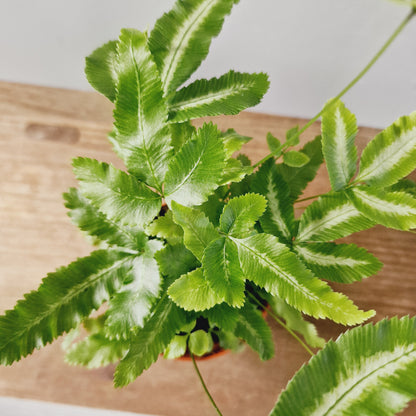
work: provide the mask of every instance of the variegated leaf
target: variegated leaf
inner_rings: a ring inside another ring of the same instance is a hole
[[[385,187],[393,184],[411,172],[416,168],[416,111],[408,116],[404,116],[400,118],[394,123],[375,137],[367,146],[362,153],[360,165],[360,171],[356,180],[358,182],[365,182],[366,184],[378,187]]]
[[[350,325],[360,323],[374,315],[374,311],[365,312],[360,310],[344,295],[332,291],[330,287],[324,282],[315,277],[291,251],[275,237],[267,234],[259,234],[243,239],[233,239],[237,246],[242,270],[247,278],[273,295],[284,299],[288,304],[305,313],[317,318],[329,318],[339,323]]]
[[[168,112],[162,93],[161,83],[156,66],[147,45],[147,35],[132,29],[122,29],[118,44],[117,91],[114,113],[114,133],[111,139],[118,154],[123,158],[129,171],[139,179],[154,187],[160,191],[162,182],[166,172],[168,162],[171,156],[170,137],[170,131],[166,125]]]
[[[362,186],[351,188],[348,192],[349,197],[357,209],[370,219],[384,226],[400,230],[408,230],[412,228],[416,228],[416,199],[412,196],[404,192],[386,192],[382,190],[371,187],[366,187]]]
[[[239,0],[177,0],[172,10],[162,16],[156,23],[149,40],[149,47],[153,55],[161,76],[165,96],[174,91],[189,78],[192,73],[196,70],[207,55],[212,38],[218,35],[221,29],[225,16],[230,13],[232,6]]]
[[[355,115],[349,111],[339,99],[336,103],[331,103],[324,112],[322,118],[322,149],[325,159],[331,184],[333,190],[337,191],[343,189],[349,182],[355,173],[357,166],[357,150],[354,143],[357,132],[357,127]]]
[[[281,394],[270,416],[339,416],[362,415],[393,416],[405,408],[408,402],[416,397],[416,325],[415,318],[405,317],[401,319],[383,320],[375,325],[371,324],[355,328],[341,335],[335,342],[331,341],[304,366],[296,374]]]
[[[315,243],[302,243],[294,246],[296,252],[302,261],[317,277],[336,282],[343,283],[352,283],[356,281],[360,281],[364,278],[373,275],[379,271],[383,264],[373,255],[364,249],[353,244]]]
[[[332,193],[320,198],[309,205],[303,213],[300,219],[298,234],[296,238],[296,242],[314,241],[323,242],[338,239],[359,231],[371,228],[375,223],[358,210],[344,193]]]
[[[259,103],[261,99],[268,89],[269,83],[267,75],[262,73],[255,74],[242,73],[231,71],[219,78],[213,78],[209,80],[203,79],[198,80],[176,92],[169,104],[169,119],[173,122],[180,122],[192,119],[208,116],[213,116],[223,114],[230,115],[237,114],[246,108],[254,106]]]

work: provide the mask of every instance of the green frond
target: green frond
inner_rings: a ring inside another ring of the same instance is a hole
[[[79,157],[73,160],[73,165],[75,174],[80,183],[81,192],[98,210],[102,212],[111,220],[115,222],[133,227],[143,227],[155,218],[158,214],[162,204],[160,196],[134,177],[106,163],[92,159]]]
[[[301,335],[309,346],[316,348],[322,348],[325,344],[325,339],[319,337],[316,327],[313,323],[306,321],[299,311],[291,306],[281,298],[274,296],[268,296],[267,301],[274,312],[279,316],[284,319],[286,326],[291,330],[296,332]]]
[[[166,96],[174,91],[188,79],[206,57],[213,37],[217,36],[221,29],[225,16],[230,13],[232,6],[239,0],[177,0],[170,12],[164,14],[157,22],[149,37],[149,47],[153,55],[162,79],[163,90]]]
[[[358,159],[355,143],[355,138],[358,130],[355,115],[348,110],[342,102],[338,100],[335,104],[333,102],[324,112],[322,118],[322,150],[324,155],[332,189],[336,191],[345,188],[355,173]]]
[[[247,175],[250,175],[253,171],[253,166],[246,166],[238,159],[231,158],[226,161],[222,177],[219,183],[220,186],[229,184],[230,183],[235,183],[239,182],[244,179]]]
[[[220,114],[231,115],[237,114],[244,109],[254,106],[259,103],[269,86],[268,76],[263,73],[256,74],[240,73],[232,70],[219,78],[205,79],[197,80],[175,93],[169,104],[169,119],[173,122],[179,122],[202,117],[220,115]]]
[[[296,242],[304,242],[309,241],[322,242],[334,240],[347,236],[355,232],[361,231],[370,228],[375,225],[375,222],[369,219],[354,206],[345,193],[329,193],[310,204],[303,213],[300,219],[298,234],[296,238]]]
[[[114,102],[116,98],[117,72],[117,41],[110,41],[93,51],[85,60],[85,74],[88,81],[92,87],[105,96],[111,101]]]
[[[171,138],[171,144],[174,150],[174,153],[177,153],[184,144],[185,143],[194,136],[196,132],[196,128],[189,122],[184,122],[182,123],[173,123],[169,125],[170,132]]]
[[[360,212],[371,220],[387,227],[402,230],[408,230],[416,227],[416,198],[405,192],[385,192],[384,190],[371,187],[360,186],[348,189],[348,195],[355,206]]]
[[[80,322],[118,290],[131,269],[134,256],[119,251],[107,249],[93,252],[90,256],[79,259],[65,267],[58,268],[56,272],[48,274],[43,280],[37,291],[33,291],[25,295],[24,299],[18,301],[14,309],[6,311],[4,315],[0,317],[0,363],[4,365],[10,365],[57,338],[64,333],[76,327]]]
[[[225,233],[233,237],[240,238],[248,236],[253,230],[255,222],[260,218],[266,208],[266,199],[261,195],[254,193],[250,193],[233,198],[226,204],[220,218],[220,230]]]
[[[228,331],[233,333],[240,315],[239,313],[239,309],[232,307],[225,303],[220,304],[216,305],[209,309],[203,311],[202,314],[203,317],[207,318],[211,326],[212,327],[216,326],[223,330]]]
[[[249,142],[253,138],[246,136],[244,136],[238,133],[233,129],[229,129],[221,134],[222,141],[223,141],[226,159],[230,158],[234,153],[240,150],[243,145]]]
[[[182,276],[171,285],[168,290],[169,297],[179,306],[187,311],[203,311],[212,308],[216,305],[218,305],[225,301],[224,297],[221,297],[217,292],[213,290],[203,274],[202,268],[198,268]]]
[[[340,336],[335,342],[331,341],[304,366],[296,374],[281,394],[270,416],[348,416],[352,415],[393,416],[405,408],[408,402],[416,397],[416,327],[415,318],[406,317],[399,319],[383,320],[375,325],[370,324],[350,330]]]
[[[197,259],[201,261],[203,256],[204,251],[211,241],[215,240],[220,236],[203,212],[189,207],[183,206],[173,201],[172,206],[173,218],[176,223],[181,226],[184,232],[184,245],[194,254]]]
[[[413,171],[416,167],[416,111],[408,116],[403,116],[390,126],[380,133],[367,145],[362,154],[360,164],[360,171],[355,181],[378,187],[385,187],[393,184]]]
[[[117,75],[117,96],[115,101],[114,118],[114,133],[112,141],[116,151],[124,161],[129,171],[139,179],[154,187],[160,191],[169,160],[172,155],[170,144],[170,131],[166,125],[168,112],[163,96],[161,82],[157,69],[147,45],[147,35],[132,29],[122,29],[117,47],[118,54]]]
[[[234,243],[225,237],[221,237],[211,242],[205,249],[202,261],[202,265],[205,279],[211,288],[217,295],[219,299],[234,307],[240,307],[244,304],[245,298],[245,278],[240,266],[237,249]]]
[[[200,263],[194,255],[182,243],[177,245],[168,245],[163,249],[155,253],[155,258],[159,265],[159,269],[161,274],[171,279],[176,279],[194,269],[200,266]]]
[[[105,322],[105,334],[108,338],[127,339],[132,330],[137,327],[142,327],[146,319],[150,314],[152,307],[157,299],[161,289],[161,279],[157,262],[154,258],[154,254],[163,247],[162,243],[156,240],[150,240],[147,245],[146,252],[137,257],[133,260],[132,269],[120,290],[109,300],[109,307],[106,313],[107,318]]]
[[[342,283],[352,283],[373,275],[379,271],[383,265],[376,257],[363,248],[359,247],[354,244],[337,244],[336,243],[302,243],[295,246],[295,250],[301,260],[316,276],[330,281]]]
[[[273,159],[270,159],[263,164],[253,177],[251,185],[252,190],[259,193],[265,197],[267,201],[267,207],[265,212],[260,219],[261,226],[264,232],[278,236],[284,242],[290,242],[295,232],[295,224],[294,211],[289,186],[278,171],[278,169]]]
[[[105,366],[116,363],[127,353],[129,346],[129,342],[125,340],[111,340],[107,338],[101,333],[95,333],[88,336],[75,344],[69,349],[65,355],[65,362],[71,365],[77,365],[86,367],[91,369]]]
[[[285,300],[288,304],[301,311],[316,318],[329,318],[336,322],[348,325],[360,323],[374,315],[374,311],[365,312],[360,310],[345,296],[332,290],[325,282],[316,278],[291,251],[274,236],[266,234],[258,234],[244,239],[233,239],[237,246],[241,267],[246,277],[260,287],[265,289],[269,293]]]
[[[114,376],[114,383],[116,387],[122,387],[134,381],[142,372],[150,367],[166,349],[175,336],[186,323],[194,319],[192,316],[181,309],[165,295],[163,295],[156,306],[152,315],[145,323],[143,327],[139,329],[132,335],[130,345],[129,351],[117,367]]]
[[[271,359],[274,355],[274,345],[270,328],[264,319],[260,311],[256,309],[252,304],[246,303],[239,311],[239,315],[234,333],[239,338],[243,339],[252,349],[258,353],[262,361]]]
[[[319,168],[323,161],[321,140],[321,136],[317,136],[315,139],[309,142],[301,149],[302,153],[306,154],[310,159],[308,163],[301,167],[297,168],[282,164],[277,165],[277,170],[278,172],[289,186],[290,190],[290,196],[293,202],[302,194],[308,183],[314,179]]]
[[[225,155],[223,143],[220,137],[220,133],[215,125],[209,123],[202,126],[196,133],[193,138],[185,143],[169,164],[166,176],[164,193],[167,204],[171,206],[171,201],[175,201],[186,206],[199,205],[207,200],[208,196],[220,185],[225,165]]]
[[[169,243],[173,245],[183,243],[183,229],[173,221],[173,215],[171,210],[167,212],[166,211],[165,215],[157,217],[152,223],[147,226],[145,230],[148,235],[164,239]]]
[[[111,245],[128,248],[139,251],[143,249],[147,238],[143,231],[137,228],[125,227],[110,220],[101,212],[75,188],[70,188],[68,192],[63,194],[65,205],[69,210],[68,214],[74,224],[81,230],[87,234]]]

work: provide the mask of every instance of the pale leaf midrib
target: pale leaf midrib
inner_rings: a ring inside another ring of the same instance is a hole
[[[93,278],[89,277],[88,280],[84,281],[79,284],[75,286],[76,290],[71,291],[70,293],[63,297],[58,300],[61,302],[55,302],[48,310],[43,313],[36,316],[36,319],[32,319],[30,322],[30,325],[26,325],[19,331],[12,336],[8,338],[6,342],[1,345],[0,349],[3,349],[13,341],[18,338],[19,338],[31,329],[37,326],[45,319],[49,316],[54,314],[57,309],[69,302],[87,288],[93,285],[93,283],[97,282],[102,275],[109,273],[113,270],[118,268],[125,263],[131,260],[131,256],[127,256],[123,259],[120,259],[104,270],[100,270],[98,273],[92,274]]]
[[[196,15],[184,32],[180,30],[177,35],[172,41],[173,45],[175,38],[179,37],[179,41],[173,53],[169,53],[167,57],[165,58],[165,62],[169,61],[168,68],[165,64],[161,75],[162,81],[162,85],[163,91],[167,92],[166,90],[172,79],[178,65],[177,62],[181,59],[177,57],[177,56],[188,35],[191,30],[197,23],[207,10],[218,0],[211,0],[198,14],[198,8],[196,11]],[[184,23],[187,24],[186,20]]]
[[[336,408],[347,396],[351,392],[355,389],[365,380],[376,374],[378,372],[405,357],[415,353],[414,347],[412,350],[402,354],[399,356],[385,363],[376,369],[366,374],[362,377],[353,385],[349,388],[333,403],[331,407],[326,410],[325,413],[321,413],[315,416],[329,416],[332,414],[335,416],[339,415],[339,413],[331,413],[335,409],[336,412]]]

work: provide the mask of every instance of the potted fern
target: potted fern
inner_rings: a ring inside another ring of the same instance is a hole
[[[374,311],[362,311],[342,293],[334,292],[326,281],[352,283],[375,274],[383,265],[375,256],[354,244],[336,243],[338,239],[379,224],[386,227],[406,231],[416,227],[415,183],[404,178],[416,168],[416,113],[403,117],[372,139],[359,159],[354,141],[357,131],[356,118],[339,99],[360,79],[415,14],[414,4],[410,13],[367,67],[306,126],[289,130],[284,142],[268,134],[269,154],[253,165],[246,155],[234,156],[249,139],[233,130],[223,132],[210,122],[197,129],[190,123],[193,119],[221,114],[235,114],[259,102],[269,86],[266,74],[249,74],[232,71],[218,78],[196,81],[182,87],[209,52],[210,40],[218,35],[224,19],[238,0],[178,0],[171,11],[160,18],[150,34],[123,28],[119,38],[95,50],[86,60],[86,75],[92,86],[114,103],[114,128],[108,137],[127,170],[81,156],[72,163],[80,188],[72,188],[63,196],[72,221],[98,246],[92,253],[46,276],[38,290],[28,294],[0,319],[0,363],[9,365],[67,332],[66,361],[90,367],[119,362],[114,377],[116,387],[127,386],[163,354],[167,359],[189,355],[215,410],[221,414],[200,375],[195,357],[208,355],[218,348],[238,350],[243,340],[265,361],[275,354],[270,328],[262,316],[263,310],[292,334],[312,357],[308,365],[302,367],[279,398],[271,415],[396,414],[415,396],[416,328],[415,318],[389,319],[351,329],[335,341],[325,342],[305,316],[328,319],[347,326],[362,324],[374,315]],[[298,218],[293,207],[302,200],[302,193],[325,159],[332,190],[316,197]],[[322,134],[296,151],[300,135],[322,115]],[[89,334],[79,341],[80,327]],[[105,312],[92,315],[105,302]]]

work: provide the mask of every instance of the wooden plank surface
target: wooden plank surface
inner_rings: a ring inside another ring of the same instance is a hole
[[[111,129],[111,105],[97,94],[5,83],[0,84],[0,311],[11,308],[23,293],[36,288],[47,272],[89,253],[90,248],[76,228],[71,225],[60,195],[75,183],[70,166],[72,157],[79,156],[93,157],[123,167],[113,153],[105,135]],[[4,395],[170,416],[201,415],[206,416],[215,414],[203,393],[191,364],[187,362],[160,360],[131,385],[116,391],[112,386],[112,366],[97,370],[70,367],[63,363],[63,355],[58,341],[11,367],[0,367],[0,395]],[[229,354],[201,363],[200,368],[214,397],[226,416],[259,416],[268,414],[280,391],[298,368],[308,358],[300,346],[273,322],[269,322],[272,327],[276,344],[276,357],[264,364],[247,348],[240,354]],[[375,308],[378,320],[385,316],[416,314],[416,259],[415,255],[416,235],[377,228],[356,234],[346,239],[367,248],[386,264],[378,275],[358,284],[333,286],[347,294],[363,309]],[[245,113],[234,117],[218,117],[214,119],[222,130],[231,126],[241,133],[255,138],[244,149],[255,162],[268,153],[264,135],[269,131],[282,138],[286,129],[303,122],[302,120],[251,113]],[[321,193],[329,189],[326,173],[321,169],[317,180],[308,188],[306,195]],[[317,325],[324,338],[336,337],[344,328],[321,320]],[[376,133],[374,129],[361,128],[359,135],[360,147]],[[305,135],[305,141],[319,133],[319,125],[315,124]],[[412,404],[403,415],[416,415],[416,406]]]

